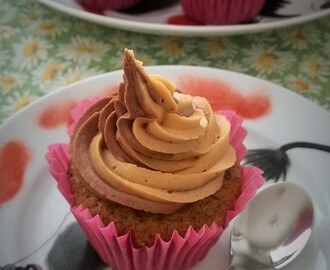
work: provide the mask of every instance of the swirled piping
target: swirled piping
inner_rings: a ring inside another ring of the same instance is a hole
[[[71,161],[76,173],[85,181],[86,186],[102,197],[136,209],[157,213],[170,213],[189,203],[195,202],[213,194],[221,188],[225,170],[234,165],[236,160],[235,151],[229,143],[230,124],[224,116],[214,114],[206,99],[183,94],[178,91],[173,83],[161,76],[146,73],[141,62],[135,59],[133,52],[125,49],[123,65],[124,75],[117,93],[107,98],[102,99],[90,108],[79,121],[71,139]]]

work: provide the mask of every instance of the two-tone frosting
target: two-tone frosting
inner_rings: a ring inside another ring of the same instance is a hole
[[[194,97],[178,92],[174,84],[162,76],[147,74],[140,61],[136,60],[132,51],[125,49],[123,65],[124,78],[116,94],[102,99],[92,106],[83,116],[78,123],[71,139],[71,160],[76,172],[86,184],[88,188],[103,198],[137,209],[155,213],[170,213],[182,207],[186,204],[200,200],[213,194],[221,188],[225,170],[234,165],[236,158],[235,152],[229,142],[230,124],[223,115],[214,114],[207,100],[201,97]]]

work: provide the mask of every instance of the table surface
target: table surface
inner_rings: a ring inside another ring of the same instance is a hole
[[[195,37],[172,36],[144,34],[115,29],[79,19],[52,9],[34,0],[15,1],[9,0],[0,0],[0,124],[25,106],[45,95],[63,86],[85,78],[106,72],[121,69],[123,48],[133,49],[137,57],[143,61],[145,65],[190,65],[207,66],[240,72],[264,79],[285,87],[311,100],[326,110],[330,110],[330,15],[325,17],[294,26],[252,34],[228,36]]]

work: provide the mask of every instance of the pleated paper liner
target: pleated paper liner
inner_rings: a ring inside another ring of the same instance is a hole
[[[196,231],[190,226],[183,238],[174,230],[171,240],[167,242],[161,239],[159,235],[155,238],[154,244],[150,247],[135,248],[132,244],[129,233],[122,235],[118,235],[116,225],[112,222],[108,225],[103,224],[99,216],[92,216],[89,210],[82,205],[73,205],[73,196],[67,174],[69,166],[69,147],[68,143],[59,143],[50,145],[46,157],[50,165],[49,170],[58,183],[58,188],[71,206],[71,211],[84,231],[91,244],[104,262],[116,269],[142,269],[140,270],[162,269],[181,270],[188,269],[204,258],[210,249],[217,241],[229,223],[245,206],[248,201],[253,197],[257,190],[264,182],[262,175],[262,171],[257,168],[250,166],[242,166],[242,177],[241,194],[234,204],[233,209],[227,212],[224,226],[219,226],[214,223],[210,226],[205,225],[198,231]],[[241,125],[242,119],[231,111],[222,111],[221,114],[225,115],[231,123],[230,142],[235,149],[238,159],[241,160],[246,156],[246,149],[242,143],[246,135],[246,131]],[[68,131],[70,135],[76,123],[80,117],[96,100],[84,100],[72,111],[73,123]]]

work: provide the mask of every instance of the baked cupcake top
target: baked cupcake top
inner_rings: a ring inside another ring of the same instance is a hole
[[[141,62],[135,59],[133,51],[125,49],[124,54],[123,69],[124,73],[122,82],[119,87],[118,92],[109,97],[101,99],[88,110],[79,121],[71,138],[71,162],[88,188],[99,196],[136,209],[156,213],[172,213],[186,204],[200,200],[213,194],[221,188],[225,170],[234,165],[236,158],[235,152],[229,142],[230,124],[223,115],[214,114],[207,100],[201,97],[194,97],[180,93],[172,82],[161,76],[146,73]]]

